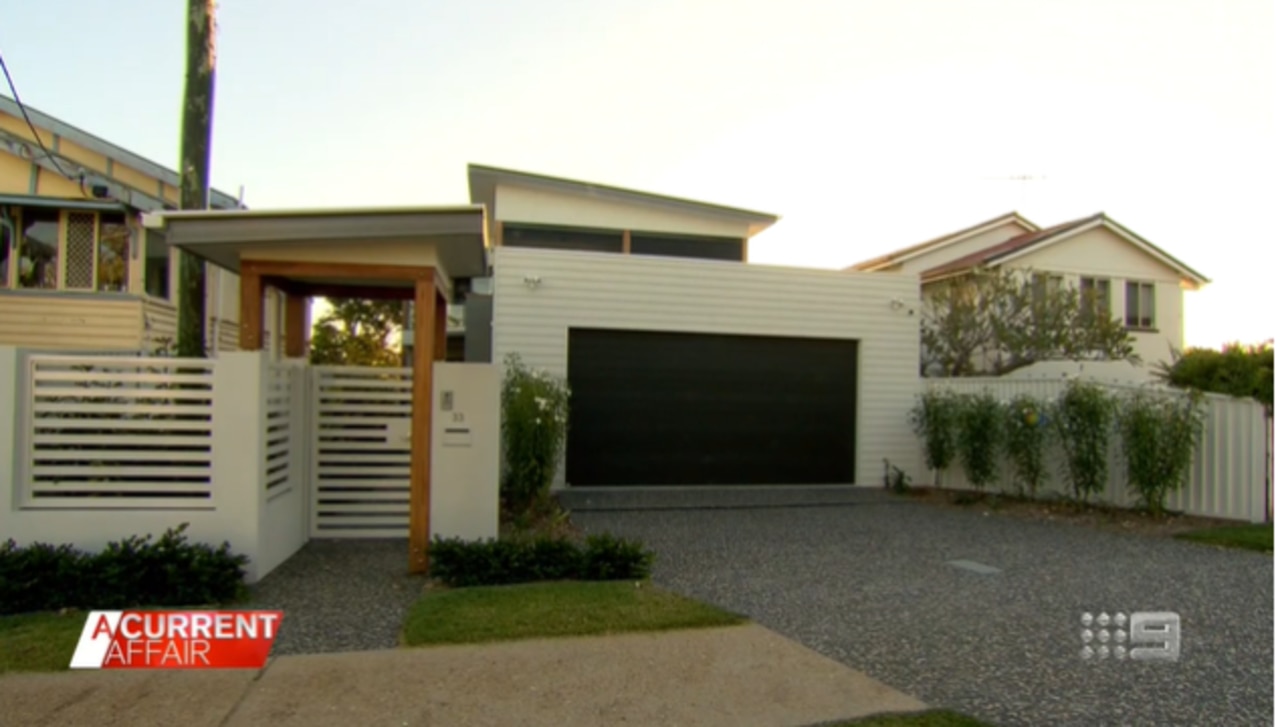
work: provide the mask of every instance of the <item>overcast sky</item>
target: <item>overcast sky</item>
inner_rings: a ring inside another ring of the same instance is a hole
[[[218,66],[213,155],[213,182],[256,208],[468,202],[465,167],[472,162],[619,185],[777,213],[783,220],[752,245],[752,262],[839,267],[1015,209],[1043,226],[1102,211],[1213,279],[1213,285],[1186,296],[1188,344],[1216,346],[1233,338],[1253,342],[1274,336],[1276,268],[1262,258],[1277,246],[1277,26],[1274,3],[1255,0],[502,0],[429,1],[224,0],[219,7]],[[0,46],[26,103],[146,156],[176,167],[186,4],[172,0],[2,0]]]

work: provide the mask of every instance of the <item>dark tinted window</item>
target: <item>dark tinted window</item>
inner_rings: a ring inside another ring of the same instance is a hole
[[[606,232],[567,228],[544,228],[509,226],[504,226],[502,237],[502,246],[599,252],[621,253],[623,248],[622,232]]]
[[[742,261],[742,241],[737,239],[644,235],[633,233],[631,239],[631,253],[637,255],[646,255]]]

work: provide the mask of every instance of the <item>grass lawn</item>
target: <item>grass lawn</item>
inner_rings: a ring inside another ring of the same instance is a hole
[[[1269,524],[1260,524],[1256,525],[1226,526],[1189,532],[1176,536],[1187,540],[1223,546],[1266,552],[1273,552],[1274,526]]]
[[[824,726],[825,727],[991,727],[988,723],[948,710],[939,709],[913,713],[887,714],[868,717]]]
[[[658,589],[647,582],[617,581],[591,582],[570,581],[436,590],[427,593],[416,602],[407,616],[401,642],[407,646],[487,642],[494,641],[722,626],[744,623],[746,619],[711,606]]]
[[[84,625],[87,614],[83,612],[70,612],[65,615],[53,613],[26,614],[0,617],[0,673],[35,671],[61,671],[67,669]]]

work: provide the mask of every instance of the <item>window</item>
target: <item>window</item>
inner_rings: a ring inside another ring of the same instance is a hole
[[[65,251],[65,260],[63,264],[63,286],[68,289],[91,290],[94,286],[94,272],[96,215],[91,212],[70,212],[67,216]]]
[[[623,236],[621,231],[613,232],[566,228],[548,228],[506,225],[503,231],[502,246],[615,253],[621,253],[623,249]]]
[[[1131,281],[1126,284],[1126,312],[1125,323],[1129,328],[1155,329],[1155,284]]]
[[[689,236],[662,235],[651,233],[638,233],[632,232],[630,254],[738,261],[743,260],[743,241],[739,238],[701,237]]]
[[[96,290],[108,292],[128,292],[128,267],[131,231],[127,225],[124,215],[120,213],[102,213],[99,220],[96,271]]]
[[[1111,303],[1110,280],[1105,278],[1082,277],[1080,288],[1081,310],[1111,317]]]
[[[1049,294],[1055,294],[1061,290],[1063,285],[1063,276],[1044,273],[1035,273],[1033,276],[1033,294],[1034,302],[1038,304],[1043,304],[1046,300]]]
[[[105,292],[128,292],[130,259],[136,253],[127,216],[122,212],[63,211],[53,208],[27,207],[20,210],[16,244],[9,244],[8,252],[17,271],[16,287],[32,289],[58,289]],[[0,277],[6,260],[0,255]]]
[[[57,289],[57,276],[59,245],[59,214],[58,210],[39,208],[27,208],[22,211],[18,259],[19,288]]]
[[[67,216],[63,284],[66,289],[126,292],[128,279],[129,231],[122,213],[69,212]]]
[[[10,288],[11,259],[16,256],[16,252],[10,225],[10,219],[6,216],[0,219],[0,288]]]
[[[170,299],[170,252],[164,234],[156,230],[146,230],[145,234],[144,271],[144,284],[146,293],[152,296],[165,299]]]

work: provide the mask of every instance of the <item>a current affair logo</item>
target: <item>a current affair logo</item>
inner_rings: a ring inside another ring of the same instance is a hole
[[[89,614],[70,665],[71,669],[174,669],[263,668],[275,641],[283,615],[282,611],[241,611],[93,611]]]

